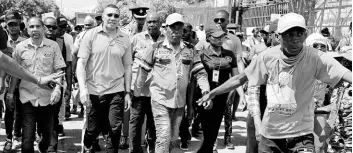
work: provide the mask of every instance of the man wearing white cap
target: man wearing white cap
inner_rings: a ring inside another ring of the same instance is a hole
[[[184,22],[182,15],[174,13],[167,17],[166,22],[167,29],[166,34],[166,39],[154,45],[141,57],[135,57],[141,59],[141,73],[151,73],[150,94],[151,92],[151,105],[156,128],[156,134],[157,138],[155,148],[155,153],[167,153],[171,152],[173,143],[178,137],[179,128],[184,112],[184,108],[186,104],[186,94],[188,82],[191,75],[194,75],[204,95],[209,92],[209,85],[206,71],[205,71],[200,59],[197,55],[192,45],[184,44],[181,38],[182,38]],[[134,94],[138,94],[141,90],[147,78],[137,77],[134,90]]]
[[[264,53],[260,53],[257,58],[253,60],[243,73],[230,79],[221,86],[213,90],[198,101],[199,105],[211,99],[216,95],[227,92],[241,85],[249,80],[249,87],[267,84],[266,90],[268,102],[263,118],[260,132],[261,136],[258,150],[260,153],[267,152],[278,152],[282,153],[293,152],[314,152],[314,138],[313,134],[314,112],[313,101],[316,79],[331,86],[334,86],[341,81],[352,82],[352,73],[331,57],[313,48],[309,47],[303,45],[307,35],[304,17],[298,14],[293,13],[289,13],[279,18],[277,31],[280,38],[280,45],[269,49]]]

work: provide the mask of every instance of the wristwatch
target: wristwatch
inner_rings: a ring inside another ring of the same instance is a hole
[[[130,97],[132,97],[132,93],[130,92],[125,92],[125,97],[128,93]]]
[[[209,93],[209,91],[206,91],[202,93],[202,97],[203,96]]]

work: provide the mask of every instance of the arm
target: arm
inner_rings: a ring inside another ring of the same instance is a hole
[[[249,59],[253,59],[252,58],[255,54],[255,47],[254,47],[250,49],[249,58]]]
[[[123,58],[124,74],[124,78],[125,92],[130,94],[125,94],[125,111],[128,111],[131,105],[131,98],[130,96],[131,92],[131,88],[132,70],[132,63],[133,65],[132,58],[131,45],[129,41],[128,46],[125,50],[125,55],[124,53]]]
[[[79,84],[80,92],[88,93],[87,89],[86,80],[86,67],[88,59],[86,58],[79,58],[77,62],[77,70],[76,68],[77,79]]]
[[[224,83],[220,86],[214,89],[209,93],[212,98],[220,94],[229,92],[243,85],[248,79],[244,72],[240,74],[229,79]]]
[[[2,94],[4,92],[5,88],[5,81],[6,73],[5,72],[0,70],[0,94]]]
[[[240,97],[244,99],[242,100],[245,100],[245,96],[242,86],[241,86],[237,88],[236,89]],[[233,68],[232,71],[232,76],[235,76],[239,74],[238,69],[237,68]]]
[[[253,86],[248,88],[248,92],[249,98],[247,102],[248,102],[248,106],[249,112],[253,118],[254,119],[254,123],[256,132],[256,137],[259,134],[261,134],[261,117],[260,104],[259,100],[260,92],[260,86]]]

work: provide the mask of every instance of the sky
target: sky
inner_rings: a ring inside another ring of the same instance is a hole
[[[73,18],[75,14],[75,12],[85,12],[88,10],[92,10],[97,4],[97,0],[55,0],[57,5],[60,9],[60,10],[64,15],[70,17],[68,18]]]

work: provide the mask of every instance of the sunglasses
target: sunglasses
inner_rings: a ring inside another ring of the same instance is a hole
[[[49,25],[45,25],[45,27],[49,29],[55,30],[59,27],[55,26]]]
[[[222,23],[226,22],[225,21],[225,19],[223,18],[216,18],[215,17],[214,22],[217,23],[220,21]]]
[[[119,18],[119,14],[110,13],[106,15],[109,17],[109,18],[113,16],[115,17],[113,18],[117,18],[115,19]]]
[[[19,23],[15,22],[11,22],[7,24],[7,25],[11,27],[15,26],[19,26]]]
[[[83,26],[88,26],[89,27],[94,25],[91,24],[86,24]]]
[[[317,49],[320,48],[324,48],[328,47],[324,44],[320,43],[315,43],[314,42],[313,47]]]

